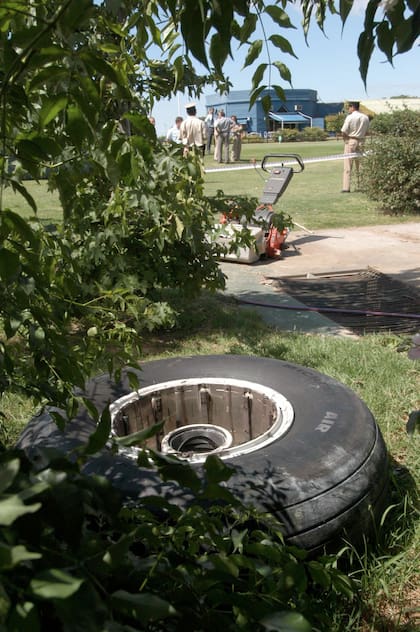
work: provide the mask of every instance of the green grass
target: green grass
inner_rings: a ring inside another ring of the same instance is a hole
[[[275,206],[275,210],[287,213],[298,223],[310,229],[339,228],[408,222],[417,220],[412,215],[398,216],[391,216],[378,213],[376,203],[369,200],[364,194],[359,192],[348,195],[341,195],[343,163],[341,159],[316,163],[308,163],[303,172],[294,175],[287,189]],[[260,198],[268,175],[258,167],[250,170],[228,172],[224,171],[207,173],[205,179],[207,195],[212,196],[220,188],[228,195],[248,195]],[[254,158],[260,163],[264,153],[299,153],[303,159],[341,154],[344,146],[335,140],[315,143],[267,143],[252,145],[244,145],[241,163],[245,165]],[[205,166],[212,169],[217,165],[210,156],[205,156]]]
[[[61,221],[62,217],[62,207],[57,192],[52,192],[48,190],[47,182],[43,181],[37,182],[33,180],[27,180],[22,183],[34,199],[36,203],[38,211],[37,216],[45,223],[56,223]],[[11,188],[7,188],[3,193],[3,208],[8,208],[21,215],[26,218],[32,217],[34,213],[32,209],[24,197],[18,193],[14,193]]]
[[[342,160],[308,163],[302,173],[295,174],[287,189],[276,205],[274,210],[286,212],[298,223],[310,229],[335,228],[389,224],[416,221],[417,217],[411,215],[391,216],[378,213],[375,203],[371,201],[362,193],[341,194]],[[220,188],[228,195],[247,195],[260,198],[268,175],[260,169],[261,158],[266,154],[281,153],[298,153],[305,159],[341,154],[343,150],[342,142],[331,140],[322,142],[274,143],[243,143],[240,165],[246,165],[256,161],[257,167],[241,171],[209,173],[205,174],[205,193],[212,197]],[[39,218],[47,223],[61,221],[62,211],[57,193],[47,191],[46,182],[25,181],[25,185],[37,203]],[[4,193],[4,205],[26,217],[33,215],[31,208],[23,197],[7,189]],[[206,155],[204,160],[205,168],[218,168],[218,164],[214,162],[212,155]]]

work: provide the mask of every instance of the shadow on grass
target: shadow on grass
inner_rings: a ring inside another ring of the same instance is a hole
[[[259,350],[263,337],[271,331],[253,308],[240,308],[235,300],[219,294],[203,293],[199,298],[187,300],[174,292],[168,292],[161,299],[168,301],[176,314],[176,323],[171,329],[162,329],[151,333],[144,341],[142,346],[144,351],[147,355],[182,352],[184,355],[187,341],[191,345],[197,344],[196,353],[200,353],[203,345],[214,346],[213,352],[217,352],[217,347],[224,347],[222,353],[249,353],[251,349]],[[287,346],[280,343],[274,357],[280,357],[287,350]]]

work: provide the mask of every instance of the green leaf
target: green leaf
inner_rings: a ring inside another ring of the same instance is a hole
[[[239,531],[233,529],[231,535],[232,544],[233,548],[233,551],[242,554],[243,550],[243,543],[244,539],[246,539],[248,535],[248,530],[246,529]]]
[[[12,459],[0,465],[0,493],[3,493],[13,482],[20,468],[20,460],[16,458],[17,459]]]
[[[71,140],[76,147],[80,148],[87,142],[92,139],[92,131],[80,107],[74,105],[67,108],[67,117],[66,128]]]
[[[41,503],[37,503],[30,505],[25,505],[17,495],[14,495],[0,500],[0,525],[9,526],[17,519],[21,516],[29,513],[33,513],[37,511],[42,507]]]
[[[401,22],[397,26],[395,30],[395,39],[397,46],[397,52],[400,54],[411,50],[418,40],[419,26],[419,19],[418,15],[419,11],[417,9],[417,15],[415,12],[413,15],[409,16],[407,20],[401,19]]]
[[[258,98],[259,96],[267,87],[268,86],[264,85],[257,88],[257,89],[250,93],[250,108],[252,107]]]
[[[308,621],[300,613],[281,611],[279,612],[274,612],[267,615],[260,620],[260,624],[269,632],[311,632],[312,627]]]
[[[268,38],[276,48],[278,48],[284,52],[289,54],[297,58],[297,57],[289,41],[285,38],[279,35],[273,34]]]
[[[88,443],[82,452],[85,455],[93,454],[101,450],[106,444],[110,437],[111,427],[111,417],[108,405],[102,413],[96,429],[89,437]]]
[[[129,113],[125,113],[123,118],[128,120],[131,124],[136,132],[142,134],[146,133],[150,137],[151,128],[150,123],[145,115]]]
[[[25,199],[36,215],[37,211],[37,207],[36,203],[34,199],[27,189],[19,182],[14,178],[10,178],[10,182],[14,191],[20,193]]]
[[[180,19],[181,25],[181,31],[183,38],[188,50],[190,50],[194,57],[204,65],[208,69],[208,64],[205,45],[205,35],[202,28],[203,22],[202,6],[200,0],[184,0],[184,10],[181,15]]]
[[[296,28],[291,22],[289,17],[285,11],[279,7],[274,5],[266,6],[264,10],[271,17],[274,22],[283,28],[291,28],[295,29]]]
[[[115,609],[130,617],[137,618],[144,624],[177,615],[177,611],[170,603],[151,593],[132,593],[122,590],[118,590],[111,595],[112,604]]]
[[[259,56],[262,50],[263,44],[263,40],[256,40],[250,45],[244,62],[243,69],[252,64]]]
[[[7,544],[0,543],[0,569],[9,569],[13,568],[21,562],[34,559],[39,559],[43,556],[39,553],[31,552],[26,549],[23,545],[11,546],[5,545]]]
[[[261,104],[265,113],[268,113],[271,109],[272,105],[272,101],[270,93],[266,95],[264,95],[261,99]]]
[[[30,244],[34,244],[36,240],[36,237],[34,232],[26,219],[25,219],[18,214],[10,210],[5,210],[2,215],[2,219],[8,225],[10,229],[17,233],[23,240],[29,242]]]
[[[9,281],[13,278],[15,278],[18,276],[20,269],[20,262],[18,254],[5,248],[0,248],[0,277],[5,281]]]
[[[215,67],[216,71],[222,74],[222,68],[230,52],[229,42],[218,33],[215,33],[211,38],[210,42],[209,53],[210,58],[213,63]]]
[[[239,570],[238,566],[234,562],[234,561],[225,555],[221,554],[217,554],[209,557],[209,561],[217,571],[218,571],[236,578],[239,576]]]
[[[241,504],[237,497],[226,487],[220,485],[216,483],[208,483],[202,493],[202,497],[209,500],[213,500],[218,502],[223,501],[231,505],[232,506],[236,506]]]
[[[118,445],[123,447],[127,447],[135,445],[139,445],[143,444],[146,440],[160,432],[164,425],[164,421],[154,424],[150,427],[128,435],[123,437],[116,437],[115,440]]]
[[[312,577],[313,581],[321,586],[326,589],[330,587],[331,583],[331,579],[330,574],[326,569],[320,562],[314,561],[310,561],[308,564],[309,571]]]
[[[68,101],[67,95],[62,94],[60,95],[56,95],[49,97],[47,97],[44,101],[39,114],[39,121],[41,128],[49,124],[58,114],[66,108]]]
[[[96,407],[90,399],[82,396],[82,400],[84,405],[88,411],[89,414],[94,420],[98,425],[99,422],[99,412]]]
[[[348,576],[343,573],[339,571],[335,571],[331,577],[331,586],[336,592],[345,596],[349,599],[353,599],[355,591],[353,582]]]
[[[151,452],[150,455],[158,468],[161,476],[164,481],[171,480],[176,481],[181,485],[188,487],[197,492],[201,487],[201,480],[191,466],[186,462],[180,460],[173,456],[165,455],[155,452]]]
[[[394,39],[388,23],[386,21],[382,21],[378,26],[376,30],[377,40],[379,48],[384,52],[389,62],[392,63],[393,55],[393,51]]]
[[[236,469],[232,467],[225,464],[220,458],[215,455],[211,455],[207,457],[204,466],[206,473],[206,477],[209,483],[217,483],[229,480],[234,473]]]
[[[253,13],[249,13],[245,18],[240,30],[240,42],[244,44],[255,31],[258,17]]]
[[[59,413],[58,411],[54,411],[50,410],[49,414],[53,419],[59,429],[59,430],[64,431],[67,420],[67,419],[64,415]]]
[[[275,84],[275,85],[272,86],[278,98],[283,101],[286,101],[286,99],[284,91],[282,87]]]
[[[30,588],[32,593],[38,597],[46,599],[65,599],[77,592],[85,580],[75,577],[60,569],[50,569],[39,574],[30,581]]]
[[[273,66],[278,70],[281,77],[284,80],[291,84],[291,74],[289,69],[284,63],[278,62],[273,62]]]
[[[252,78],[252,85],[251,90],[255,90],[258,87],[262,80],[266,69],[268,64],[264,63],[258,66]]]
[[[12,603],[10,598],[1,581],[0,583],[0,629],[2,632],[6,632],[2,624],[6,619],[11,607]]]
[[[135,372],[128,370],[126,374],[131,389],[136,391],[139,387],[140,382],[139,380],[139,376]]]
[[[34,326],[36,325],[30,327],[29,339],[31,346],[40,348],[45,340],[45,332],[43,328],[38,325],[39,326]]]
[[[359,69],[364,85],[366,86],[366,81],[369,64],[374,48],[374,39],[371,33],[364,31],[359,37],[357,48],[359,58],[360,62]]]
[[[16,604],[15,608],[11,614],[7,621],[7,632],[40,632],[41,630],[38,611],[34,603],[26,601],[26,602]]]
[[[93,12],[92,0],[79,0],[76,2],[67,3],[67,7],[60,17],[60,22],[65,29],[74,28],[79,28],[90,16]]]
[[[352,8],[353,4],[352,0],[340,0],[339,3],[339,12],[343,25],[343,27]]]
[[[115,543],[110,546],[106,552],[103,557],[103,561],[107,564],[112,567],[117,567],[121,566],[128,552],[131,545],[134,541],[136,536],[136,532],[124,535]]]
[[[121,88],[125,83],[121,74],[109,63],[92,51],[84,50],[80,53],[80,57],[90,69],[96,71],[99,75],[107,78]],[[127,93],[124,88],[123,95],[126,96],[132,96]]]

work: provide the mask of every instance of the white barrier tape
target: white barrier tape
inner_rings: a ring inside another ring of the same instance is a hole
[[[309,158],[301,161],[305,164],[329,161],[340,160],[352,158],[361,158],[365,154],[355,153],[349,153],[347,154],[341,154],[325,156],[326,157]],[[254,163],[250,163],[246,165],[237,165],[204,169],[205,173],[211,173],[231,171],[236,171],[254,169],[258,168],[261,165]],[[289,166],[298,164],[296,160],[278,163],[270,163],[269,168],[278,167]]]

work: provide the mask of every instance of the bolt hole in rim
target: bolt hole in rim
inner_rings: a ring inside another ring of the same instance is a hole
[[[111,435],[121,437],[149,428],[158,422],[164,422],[161,432],[145,442],[144,447],[197,463],[204,462],[208,455],[216,454],[223,459],[232,458],[258,450],[285,435],[293,423],[294,411],[290,402],[277,391],[257,383],[231,378],[203,377],[174,380],[151,385],[128,394],[113,402],[110,406],[112,424]],[[141,448],[134,447],[123,450],[130,456],[136,459]]]

